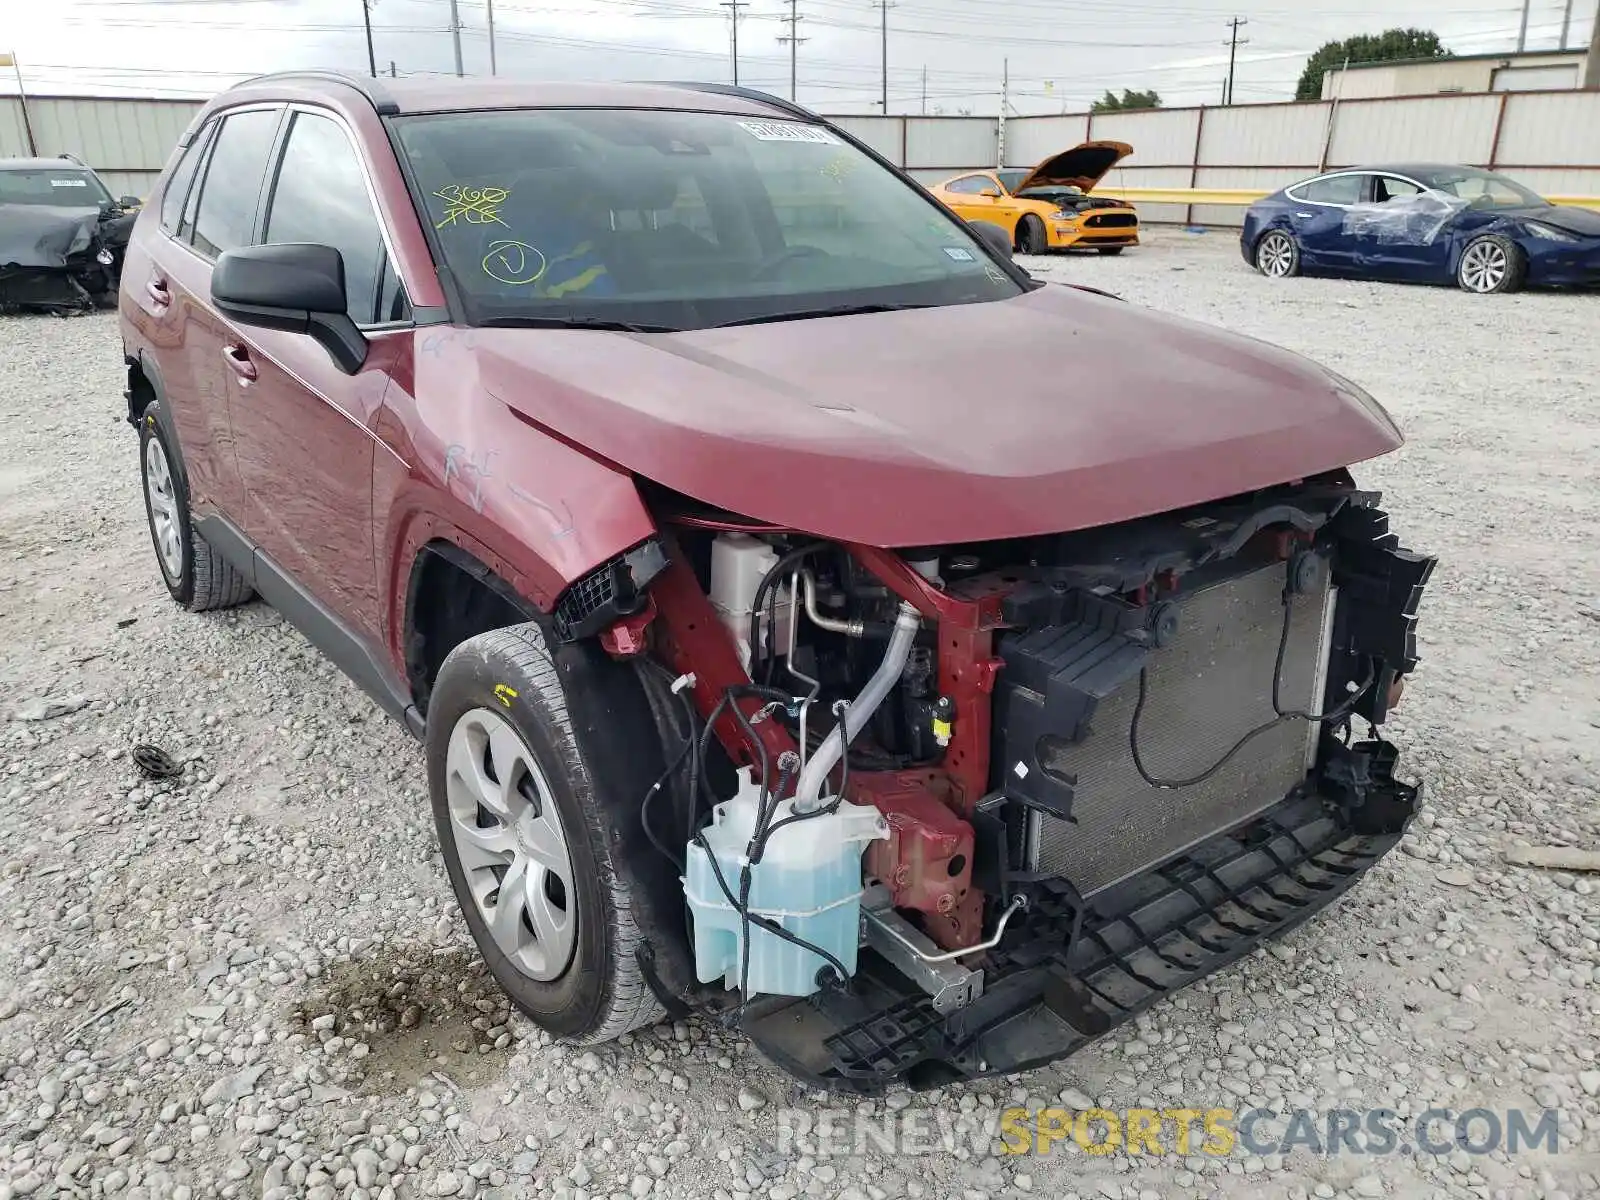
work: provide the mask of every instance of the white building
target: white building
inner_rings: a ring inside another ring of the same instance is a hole
[[[1535,51],[1457,56],[1443,59],[1426,59],[1357,64],[1326,71],[1322,84],[1322,99],[1353,99],[1417,95],[1572,89],[1582,87],[1586,49]]]

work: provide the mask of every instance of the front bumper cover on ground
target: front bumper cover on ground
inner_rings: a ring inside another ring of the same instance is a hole
[[[1398,842],[1417,807],[1421,788],[1393,779],[1394,747],[1378,741],[1327,748],[1328,768],[1271,810],[1085,902],[1063,877],[1014,881],[1030,905],[985,964],[985,993],[974,1003],[945,1017],[882,960],[867,952],[849,989],[825,990],[803,1000],[759,1000],[747,1010],[741,1027],[770,1058],[797,1076],[826,1089],[872,1094],[896,1083],[923,1089],[959,1080],[1025,1071],[1068,1055],[1167,996],[1297,926],[1335,901]]]

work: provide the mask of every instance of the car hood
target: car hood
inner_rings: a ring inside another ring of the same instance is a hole
[[[0,265],[33,268],[63,268],[69,256],[87,251],[96,235],[110,246],[125,245],[136,214],[113,211],[103,214],[96,206],[0,205]]]
[[[1525,210],[1518,215],[1582,236],[1600,237],[1600,212],[1574,206],[1551,206],[1547,208]]]
[[[480,384],[526,420],[635,474],[724,510],[840,540],[890,546],[998,539],[1092,527],[1187,506],[1341,467],[1394,450],[1403,440],[1385,412],[1352,385],[1285,350],[1073,288],[1050,285],[1007,301],[665,334],[631,334],[576,330],[480,329],[471,336]]]
[[[1035,166],[1013,191],[1016,195],[1029,187],[1074,185],[1085,192],[1091,191],[1118,162],[1133,153],[1132,145],[1113,141],[1091,141],[1054,155]]]

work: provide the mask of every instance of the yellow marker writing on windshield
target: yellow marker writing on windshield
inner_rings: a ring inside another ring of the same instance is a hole
[[[495,187],[476,188],[453,184],[437,190],[433,195],[446,202],[444,217],[435,225],[439,229],[454,225],[458,219],[470,224],[506,223],[499,217],[499,208],[509,197],[511,189]]]
[[[548,264],[544,254],[535,247],[515,239],[500,239],[490,243],[489,252],[482,261],[482,270],[492,278],[509,286],[519,286],[535,283],[544,273]]]

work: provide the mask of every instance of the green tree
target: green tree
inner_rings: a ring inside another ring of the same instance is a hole
[[[1161,108],[1161,101],[1157,91],[1136,91],[1125,88],[1120,98],[1108,89],[1103,98],[1093,101],[1091,105],[1091,112],[1098,113]]]
[[[1394,28],[1377,35],[1360,35],[1340,41],[1328,42],[1312,54],[1298,82],[1296,93],[1297,101],[1321,99],[1323,78],[1327,71],[1341,68],[1347,59],[1351,65],[1379,62],[1453,57],[1453,53],[1442,45],[1437,34],[1428,30]]]

